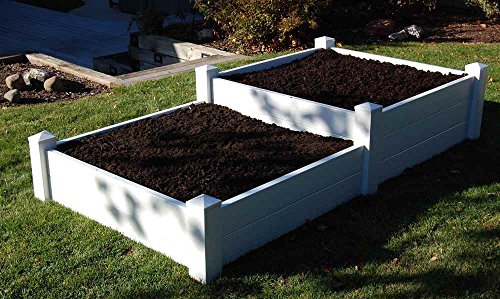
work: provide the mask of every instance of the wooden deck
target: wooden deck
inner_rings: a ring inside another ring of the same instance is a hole
[[[0,0],[0,56],[34,52],[40,52],[88,68],[92,68],[92,61],[93,57],[127,51],[129,40],[129,35],[126,22],[113,22],[96,20],[40,8],[6,0]]]

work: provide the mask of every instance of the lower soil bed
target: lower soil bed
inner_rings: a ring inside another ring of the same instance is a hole
[[[455,80],[461,77],[457,75],[444,75],[440,73],[422,71],[412,67],[363,59],[347,55],[343,55],[331,50],[320,50],[316,53],[303,59],[272,69],[242,74],[236,74],[224,77],[226,79],[253,86],[326,104],[353,110],[356,105],[366,102],[371,102],[384,106],[388,106]]]
[[[61,144],[56,148],[61,152],[182,201],[186,201],[201,194],[206,194],[222,200],[226,200],[348,147],[352,145],[351,141],[329,137],[325,137],[303,132],[297,132],[256,120],[224,107],[212,104],[200,104],[157,118],[144,120],[98,135],[91,136]]]

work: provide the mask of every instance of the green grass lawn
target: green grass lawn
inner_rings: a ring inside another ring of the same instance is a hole
[[[496,297],[500,292],[500,82],[500,44],[483,45],[406,43],[386,46],[355,46],[356,49],[461,69],[468,63],[479,61],[489,64],[493,82],[488,83],[482,135],[478,141],[467,141],[381,185],[377,195],[356,199],[224,267],[222,276],[210,285],[200,285],[190,279],[186,268],[155,252],[55,203],[44,203],[35,199],[32,192],[27,137],[46,128],[60,139],[190,101],[195,97],[194,72],[114,90],[110,93],[80,100],[0,110],[0,298],[101,297],[131,298],[148,297],[225,297],[230,298],[253,297],[349,297],[353,298],[379,296],[392,298],[407,297]],[[247,63],[235,62],[221,66],[225,68]],[[320,224],[328,228],[323,231],[317,229]]]

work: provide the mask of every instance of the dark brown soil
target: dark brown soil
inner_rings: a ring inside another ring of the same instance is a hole
[[[47,102],[52,102],[60,100],[70,100],[85,97],[104,92],[108,89],[106,86],[78,77],[62,72],[50,67],[42,66],[35,66],[29,63],[20,63],[8,64],[2,65],[0,62],[0,106],[4,107],[28,104],[33,104]],[[31,87],[21,91],[21,103],[17,104],[9,103],[3,98],[3,94],[9,90],[5,83],[5,79],[10,75],[17,73],[22,73],[31,68],[35,68],[44,70],[52,73],[63,79],[64,85],[67,89],[67,91],[61,92],[47,91],[43,89],[43,86]]]
[[[293,171],[352,145],[350,141],[293,131],[253,119],[225,107],[211,104],[200,104],[159,118],[144,120],[113,131],[60,145],[57,149],[76,158],[116,174],[177,199],[185,201],[201,194],[205,194],[225,200]]]
[[[342,55],[330,50],[320,50],[316,53],[300,60],[272,69],[250,73],[227,76],[227,79],[246,84],[326,104],[353,110],[354,106],[366,102],[371,102],[385,106],[393,104],[431,89],[460,78],[456,75],[444,75],[440,73],[420,71],[412,67],[396,65],[358,58],[347,55]]]

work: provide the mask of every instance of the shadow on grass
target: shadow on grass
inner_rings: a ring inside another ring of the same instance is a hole
[[[482,135],[480,139],[475,141],[467,141],[426,162],[407,170],[404,174],[381,185],[377,194],[373,196],[358,198],[340,207],[226,266],[222,275],[229,278],[253,274],[264,274],[269,273],[281,275],[299,274],[303,272],[316,273],[330,269],[371,262],[387,262],[397,257],[397,253],[387,250],[384,246],[392,235],[413,222],[424,212],[448,195],[465,190],[471,187],[486,185],[500,181],[500,152],[498,148],[500,141],[500,104],[492,102],[485,102]],[[464,280],[481,285],[486,282],[480,277],[463,277],[448,273],[434,273],[430,272],[425,275],[417,275],[411,279],[421,282],[426,288],[435,285],[437,294],[443,291],[442,295],[460,294],[467,290],[460,283]],[[400,277],[379,278],[383,280],[403,282],[410,278]],[[323,232],[316,230],[319,224],[327,225],[328,229]],[[351,277],[344,277],[345,281],[356,284]],[[448,285],[454,285],[459,282],[459,287],[452,290]],[[365,277],[359,283],[371,280]],[[491,198],[482,198],[481,200],[491,200]],[[442,282],[436,283],[437,277]],[[479,237],[485,237],[482,232]]]
[[[260,280],[241,279],[256,274],[286,276],[304,273],[318,285],[327,292],[337,290],[336,281],[343,281],[343,291],[353,291],[369,285],[380,284],[413,284],[415,290],[405,291],[396,295],[387,294],[388,297],[417,296],[422,293],[446,296],[454,296],[479,294],[491,288],[491,277],[495,277],[495,273],[479,272],[475,275],[458,273],[448,269],[435,268],[426,272],[411,274],[401,274],[357,272],[334,278],[326,273],[356,265],[389,263],[400,254],[385,247],[391,236],[407,227],[430,208],[449,195],[477,186],[487,185],[500,181],[500,173],[497,168],[500,163],[500,152],[498,148],[500,141],[500,104],[492,102],[485,102],[485,108],[482,135],[480,139],[475,141],[467,141],[426,162],[406,171],[400,176],[390,180],[381,185],[376,196],[361,197],[339,207],[334,210],[224,267],[222,277],[207,288],[210,295],[219,296],[232,294],[251,295],[262,295]],[[139,297],[157,297],[172,295],[168,289],[149,292],[141,292]],[[494,232],[485,231],[470,238],[489,238]],[[463,261],[473,263],[479,258],[463,256]],[[324,232],[317,229],[320,224],[328,226]],[[488,196],[476,199],[480,202],[491,200]],[[409,247],[413,244],[403,244],[402,247]],[[131,294],[133,298],[140,294]]]

